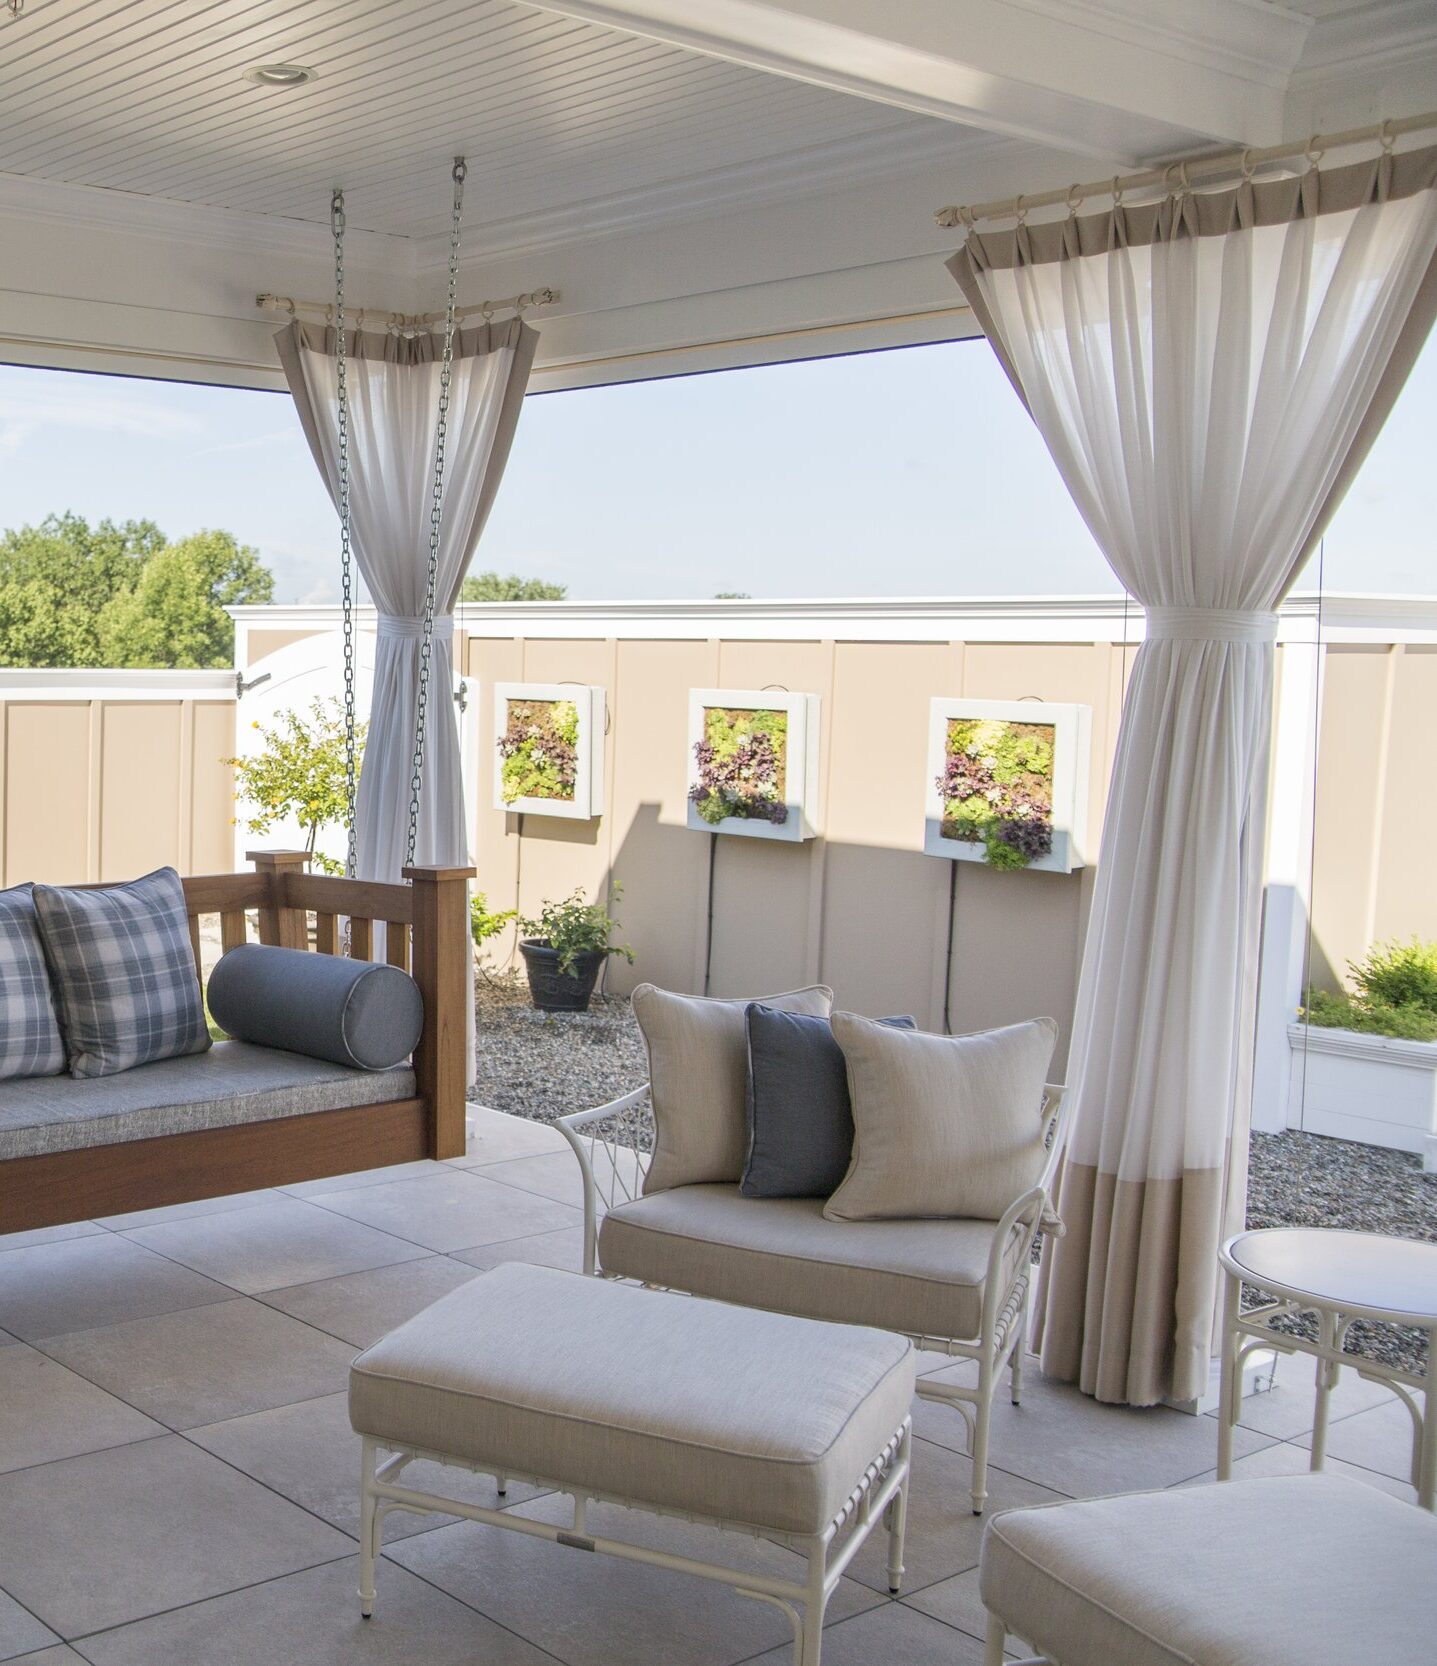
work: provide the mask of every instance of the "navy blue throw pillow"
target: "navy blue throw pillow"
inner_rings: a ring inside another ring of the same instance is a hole
[[[750,1003],[745,1014],[748,1055],[747,1114],[749,1140],[747,1161],[740,1185],[742,1195],[754,1198],[829,1197],[845,1178],[851,1159],[854,1131],[845,1060],[826,1018],[774,1010],[759,1003]],[[913,1017],[893,1017],[879,1021],[893,1027],[915,1029]]]

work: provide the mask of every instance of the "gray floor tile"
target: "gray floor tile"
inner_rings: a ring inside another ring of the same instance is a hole
[[[1312,1430],[1314,1416],[1314,1371],[1316,1362],[1308,1356],[1279,1356],[1273,1389],[1244,1397],[1239,1425],[1287,1441]],[[1389,1393],[1379,1385],[1360,1378],[1352,1370],[1345,1370],[1331,1396],[1330,1417],[1334,1421],[1367,1409],[1391,1398]],[[1204,1414],[1215,1420],[1215,1410]]]
[[[726,1666],[782,1642],[789,1629],[783,1616],[768,1605],[740,1598],[724,1585],[610,1557],[572,1553],[554,1544],[466,1522],[409,1539],[395,1547],[393,1558],[573,1666]],[[786,1549],[747,1537],[605,1505],[590,1508],[591,1531],[628,1536],[679,1554],[718,1559],[802,1579],[804,1561]],[[845,1579],[829,1605],[835,1619],[879,1600]],[[557,1494],[522,1507],[521,1513],[555,1523],[571,1521],[571,1502]],[[385,1568],[378,1589],[383,1604]]]
[[[11,1661],[14,1657],[32,1654],[58,1642],[56,1634],[7,1594],[0,1590],[0,1661]]]
[[[557,1231],[490,1244],[473,1249],[453,1252],[453,1259],[483,1270],[512,1260],[578,1272],[583,1270],[583,1232],[581,1227],[571,1227]]]
[[[1406,1482],[1411,1479],[1413,1426],[1410,1412],[1388,1392],[1384,1392],[1383,1404],[1329,1425],[1327,1456]],[[1311,1434],[1307,1433],[1297,1438],[1295,1444],[1304,1449],[1311,1449]],[[1437,1414],[1437,1394],[1433,1395],[1433,1407]]]
[[[94,1221],[76,1222],[0,1235],[0,1253],[14,1249],[65,1241],[80,1237],[93,1236],[101,1233],[106,1229]]]
[[[72,1638],[347,1554],[348,1538],[178,1437],[166,1436],[0,1476],[0,1518],[6,1529],[6,1587],[60,1637]]]
[[[86,1666],[84,1658],[64,1644],[57,1644],[36,1653],[30,1653],[8,1662],[6,1666]]]
[[[278,1188],[282,1193],[299,1198],[321,1196],[330,1192],[354,1190],[365,1186],[385,1184],[392,1181],[430,1177],[447,1172],[447,1164],[426,1159],[296,1183]]]
[[[94,1235],[12,1251],[0,1256],[0,1327],[27,1341],[152,1314],[164,1313],[229,1299],[233,1293],[224,1286],[120,1236],[104,1231]]]
[[[978,1571],[977,1567],[937,1583],[903,1599],[905,1603],[980,1640],[985,1636],[987,1620],[978,1587]]]
[[[142,1228],[125,1235],[126,1241],[150,1247],[174,1261],[248,1294],[422,1257],[424,1249],[309,1202],[288,1198],[276,1203]]]
[[[884,1661],[896,1666],[982,1666],[983,1648],[975,1639],[901,1603],[887,1602],[869,1612],[829,1625],[824,1632],[823,1666],[871,1666]],[[762,1654],[751,1666],[790,1666],[792,1646]]]
[[[995,1398],[990,1441],[990,1462],[1011,1473],[1075,1498],[1167,1486],[1211,1468],[1216,1460],[1217,1430],[1214,1420],[1159,1407],[1142,1409],[1106,1405],[1033,1371],[1025,1373],[1022,1406],[1013,1407],[1004,1389]],[[942,1404],[919,1401],[915,1408],[915,1428],[924,1438],[966,1451],[966,1435],[960,1415]],[[1240,1427],[1235,1433],[1235,1450],[1240,1456],[1268,1444],[1271,1438]]]
[[[366,1347],[474,1275],[474,1269],[448,1257],[437,1256],[264,1292],[259,1299],[359,1348]]]
[[[460,1166],[483,1165],[502,1160],[570,1149],[562,1134],[551,1126],[482,1107],[470,1106],[468,1114],[470,1127],[466,1156],[450,1160]]]
[[[374,1617],[366,1622],[360,1618],[356,1599],[357,1567],[353,1559],[300,1573],[85,1639],[86,1658],[96,1666],[555,1666],[553,1660],[459,1602],[391,1564],[385,1566]]]
[[[910,1594],[976,1565],[985,1520],[971,1514],[971,1464],[967,1458],[921,1439],[914,1441],[905,1552],[904,1592]],[[1004,1508],[1054,1501],[1060,1494],[990,1467],[988,1514]],[[881,1533],[871,1536],[848,1569],[851,1576],[886,1596],[886,1539]]]
[[[567,1147],[562,1151],[514,1159],[485,1168],[481,1172],[487,1177],[580,1209],[583,1205],[583,1178],[577,1159]]]
[[[349,1219],[407,1239],[432,1251],[449,1252],[566,1227],[582,1219],[578,1211],[533,1193],[497,1183],[475,1170],[450,1168],[441,1176],[393,1183],[328,1194],[313,1203]]]
[[[120,1231],[253,1207],[278,1201],[282,1194],[271,1188],[201,1199],[179,1204],[99,1218],[99,1226],[114,1231]]]
[[[1296,1444],[1278,1442],[1233,1463],[1232,1479],[1255,1478],[1308,1473],[1310,1466],[1310,1451]],[[1329,1456],[1325,1465],[1325,1471],[1346,1475],[1409,1502],[1416,1502],[1416,1490],[1409,1484],[1374,1470],[1343,1462]],[[1190,1481],[1182,1482],[1181,1486],[1212,1484],[1217,1480],[1214,1468]]]
[[[315,1514],[357,1538],[360,1440],[350,1426],[345,1393],[338,1394],[189,1430],[187,1438]],[[456,1468],[418,1461],[404,1469],[404,1484],[489,1508],[499,1507],[494,1480]],[[393,1512],[385,1520],[386,1543],[453,1522],[453,1517]],[[516,1504],[539,1495],[539,1489],[512,1484],[507,1502]]]
[[[28,1346],[18,1344],[0,1351],[0,1472],[48,1462],[164,1433],[163,1427],[124,1402]],[[3,1574],[3,1560],[0,1556],[0,1578]]]
[[[46,1344],[47,1351],[72,1369],[172,1428],[183,1429],[335,1392],[345,1387],[354,1348],[253,1300],[233,1297],[229,1302],[67,1335]]]

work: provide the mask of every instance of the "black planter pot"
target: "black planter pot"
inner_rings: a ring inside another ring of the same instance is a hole
[[[572,972],[560,971],[558,951],[540,940],[522,940],[520,944],[534,1006],[541,1011],[566,1012],[587,1012],[601,968],[607,956],[603,951],[585,951],[577,955]]]

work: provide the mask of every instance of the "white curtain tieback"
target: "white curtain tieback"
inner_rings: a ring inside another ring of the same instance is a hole
[[[390,637],[418,639],[423,635],[423,618],[380,613],[378,617],[377,632],[379,637]],[[455,626],[453,616],[435,614],[433,622],[434,640],[451,637]]]
[[[1191,607],[1148,607],[1146,611],[1146,635],[1148,640],[1227,641],[1242,643],[1260,643],[1275,641],[1279,617],[1275,612]]]

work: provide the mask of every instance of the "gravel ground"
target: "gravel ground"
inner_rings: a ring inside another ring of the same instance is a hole
[[[596,996],[587,1014],[543,1014],[532,1009],[523,975],[481,975],[477,984],[478,1080],[473,1096],[484,1105],[548,1123],[564,1113],[607,1102],[641,1083],[647,1075],[646,1052],[624,997]],[[1248,1222],[1249,1226],[1304,1225],[1356,1228],[1437,1242],[1437,1177],[1424,1177],[1417,1157],[1316,1135],[1291,1132],[1252,1136]],[[1422,1332],[1357,1323],[1349,1333],[1348,1348],[1408,1369],[1424,1370],[1426,1347]]]
[[[1309,1226],[1366,1230],[1437,1243],[1437,1176],[1424,1176],[1418,1156],[1290,1130],[1281,1134],[1254,1134],[1251,1143],[1248,1200],[1249,1227]],[[1413,1372],[1427,1369],[1425,1333],[1408,1327],[1383,1326],[1357,1320],[1348,1331],[1347,1349]],[[1310,1316],[1292,1326],[1308,1336],[1315,1334]]]
[[[524,976],[479,973],[476,982],[478,1080],[472,1096],[486,1106],[548,1123],[560,1115],[602,1104],[645,1082],[648,1072],[646,1051],[625,997],[595,995],[589,1012],[582,1014],[546,1014],[532,1008]]]

